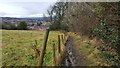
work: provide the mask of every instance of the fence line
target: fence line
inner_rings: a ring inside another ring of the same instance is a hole
[[[57,46],[59,55],[57,57],[56,52],[55,44],[53,41],[53,62],[55,66],[60,66],[61,64],[62,59],[63,60],[65,52],[65,43],[67,39],[67,36],[66,36],[62,34],[63,35],[58,35],[58,48]],[[41,66],[42,66],[44,61],[43,61],[46,50],[47,42],[49,33],[49,29],[47,29],[45,34],[43,46],[42,51],[40,55],[40,60],[39,58],[38,64],[39,68],[41,68]],[[61,44],[62,42],[62,46]],[[61,50],[61,48],[62,48],[62,49]]]

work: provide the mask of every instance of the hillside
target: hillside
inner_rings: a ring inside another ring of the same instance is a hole
[[[49,27],[54,30],[62,30],[66,31],[68,35],[71,33],[73,34],[72,38],[76,38],[75,40],[77,46],[80,47],[80,50],[79,50],[86,58],[89,62],[87,64],[91,66],[119,66],[120,60],[120,55],[119,32],[120,26],[119,28],[120,17],[119,19],[120,11],[119,13],[120,4],[119,4],[120,2],[92,2],[57,2],[49,11],[50,13],[50,11],[57,14],[54,16],[55,20],[55,23]],[[74,35],[78,35],[76,36],[81,38],[77,38]],[[52,19],[52,16],[51,17]],[[77,42],[78,41],[80,42]],[[102,59],[103,58],[105,59]],[[96,63],[97,62],[99,63]]]
[[[16,28],[20,30],[1,30],[2,32],[2,47],[3,67],[6,66],[22,66],[29,67],[34,66],[39,67],[43,66],[43,68],[47,66],[54,66],[60,68],[65,67],[69,67],[69,66],[74,68],[79,67],[87,68],[91,67],[100,68],[106,68],[106,67],[110,68],[114,67],[116,68],[120,68],[120,37],[119,33],[120,29],[120,2],[56,2],[54,5],[50,6],[48,10],[47,11],[50,17],[48,18],[35,17],[27,18],[13,18],[5,17],[2,25],[9,28],[17,26],[8,26],[12,24],[8,21],[10,21],[13,23],[17,23],[15,22],[21,23]],[[26,22],[30,23],[28,24],[29,28],[31,28],[31,30],[27,30],[27,24]],[[32,31],[32,29],[40,29],[37,31]],[[45,25],[40,25],[43,23]]]
[[[36,66],[37,68],[39,60],[39,55],[40,53],[41,55],[42,48],[42,44],[44,40],[43,37],[44,39],[44,31],[29,31],[25,30],[27,31],[23,30],[2,30],[2,59],[3,63],[2,61],[2,66]],[[53,55],[52,48],[52,41],[56,41],[54,42],[57,43],[57,38],[56,38],[58,34],[60,34],[59,32],[55,31],[51,31],[50,34],[47,47],[45,59],[44,57],[44,66],[53,66],[53,63],[50,63],[54,61],[53,60],[52,53]],[[39,51],[39,54],[38,53]]]

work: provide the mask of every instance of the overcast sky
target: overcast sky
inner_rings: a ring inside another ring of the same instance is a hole
[[[10,2],[4,0],[0,0],[0,17],[39,17],[44,16],[42,15],[47,13],[47,9],[51,6],[49,5],[53,5],[55,2],[51,0],[46,0],[42,1],[42,0],[39,2],[30,2],[32,1],[28,2],[26,1],[25,3],[24,1],[22,2],[23,1],[19,2],[14,1]]]
[[[39,17],[44,16],[42,15],[47,13],[47,9],[48,9],[50,5],[52,5],[57,1],[59,0],[0,0],[0,17]],[[91,3],[92,0],[78,0],[79,1],[88,1],[89,2],[90,1]],[[120,1],[118,0],[110,0],[113,1]],[[104,0],[100,0],[101,1],[106,1]],[[73,1],[77,1],[77,0],[73,0]],[[98,0],[96,0],[97,2]],[[95,0],[93,0],[94,1],[95,1]]]

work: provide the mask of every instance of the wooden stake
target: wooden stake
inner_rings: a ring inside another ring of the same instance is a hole
[[[62,43],[64,44],[63,34],[62,36],[61,34]]]
[[[38,63],[39,68],[41,68],[39,67],[43,65],[43,61],[46,49],[47,42],[49,33],[49,29],[47,29],[44,37],[44,40],[42,52],[40,56],[40,59]]]
[[[60,48],[61,50],[60,43],[60,35],[58,35],[58,53],[60,53]]]
[[[56,52],[55,54],[56,51],[55,46],[55,42],[53,45],[53,52],[54,64],[56,67]]]

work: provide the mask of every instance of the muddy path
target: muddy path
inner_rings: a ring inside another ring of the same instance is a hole
[[[62,61],[61,66],[86,66],[85,60],[86,61],[83,56],[78,50],[75,45],[73,39],[70,37],[68,37],[68,39],[65,45],[66,52],[65,53],[65,57]]]

